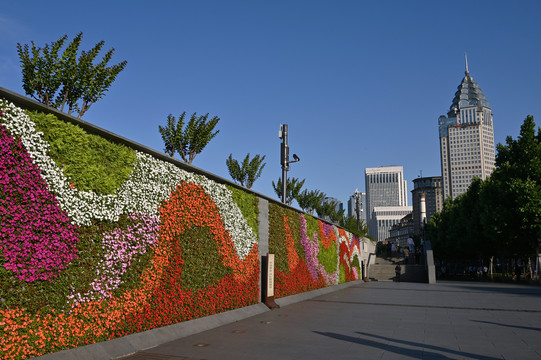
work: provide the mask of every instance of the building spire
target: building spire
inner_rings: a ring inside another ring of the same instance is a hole
[[[468,75],[469,75],[468,62],[467,58],[467,54],[465,51],[465,74]]]

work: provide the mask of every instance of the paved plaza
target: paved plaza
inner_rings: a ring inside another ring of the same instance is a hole
[[[313,298],[295,302],[294,298],[281,300],[281,309],[270,311],[141,351],[123,359],[173,360],[200,359],[216,360],[269,359],[477,359],[485,360],[506,359],[541,359],[541,287],[495,283],[440,282],[436,284],[382,282],[356,283],[351,286]]]

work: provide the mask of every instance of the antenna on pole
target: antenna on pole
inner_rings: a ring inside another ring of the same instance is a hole
[[[467,58],[467,54],[465,51],[465,74],[468,75],[469,75],[468,62]]]

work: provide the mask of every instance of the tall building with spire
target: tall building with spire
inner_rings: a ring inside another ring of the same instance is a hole
[[[448,113],[439,117],[439,131],[443,195],[444,199],[449,198],[454,199],[461,194],[466,192],[474,176],[485,180],[495,168],[495,152],[493,122],[493,115],[489,104],[480,88],[469,73],[467,55],[465,61],[465,75],[453,99]]]

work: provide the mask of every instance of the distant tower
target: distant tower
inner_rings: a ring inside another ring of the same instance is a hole
[[[368,227],[369,225],[368,234],[379,241],[382,241],[388,238],[390,228],[413,210],[407,206],[407,182],[403,179],[403,166],[381,166],[374,168],[365,168],[366,204]]]
[[[493,117],[489,104],[478,85],[469,74],[467,55],[465,61],[465,75],[454,97],[448,113],[439,117],[439,128],[441,163],[443,195],[445,199],[449,197],[454,200],[458,195],[466,192],[474,176],[485,180],[495,168],[495,155]]]
[[[367,221],[367,217],[366,219],[367,214],[366,205],[366,193],[364,192],[359,192],[357,188],[356,191],[360,194],[359,203],[360,211],[359,216],[360,214],[360,220],[362,220],[365,224]],[[348,200],[348,216],[357,218],[357,210],[356,208],[357,204],[356,197],[356,193],[352,194]]]
[[[435,176],[433,177],[420,177],[413,180],[412,200],[414,228],[414,234],[421,234],[423,229],[423,218],[421,200],[421,195],[424,195],[425,199],[425,216],[427,223],[435,213],[441,211],[443,207],[442,180],[441,176]]]

